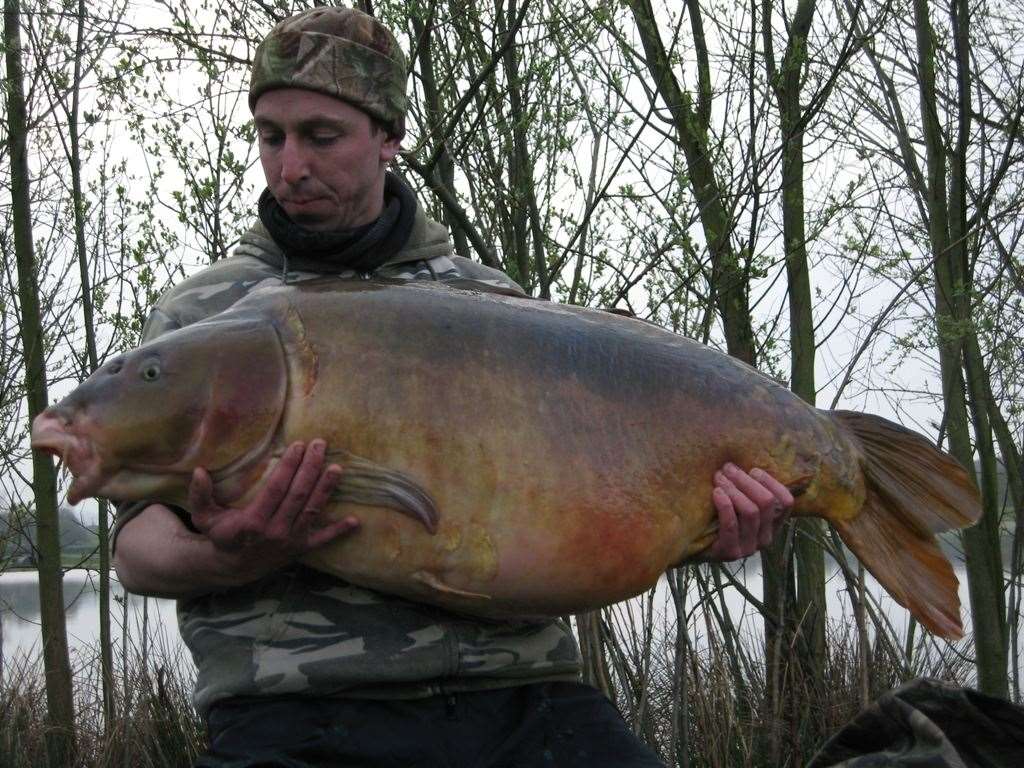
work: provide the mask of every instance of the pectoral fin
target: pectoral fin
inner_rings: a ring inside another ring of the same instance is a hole
[[[421,522],[431,534],[436,533],[439,517],[439,513],[433,499],[416,481],[401,473],[362,458],[345,453],[340,462],[342,466],[342,477],[333,495],[333,500],[361,505],[383,507],[397,511]]]

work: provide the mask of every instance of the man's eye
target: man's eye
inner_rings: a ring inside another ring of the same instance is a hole
[[[339,138],[337,134],[315,134],[311,136],[311,140],[314,145],[321,146],[327,146],[332,144]]]
[[[281,143],[283,139],[282,134],[270,133],[260,133],[259,138],[260,142],[267,145],[277,145]]]

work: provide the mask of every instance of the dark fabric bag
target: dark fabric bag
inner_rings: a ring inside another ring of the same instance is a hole
[[[408,700],[306,699],[301,698],[235,699],[215,705],[209,714],[210,750],[197,761],[196,768],[465,768],[665,768],[654,753],[634,736],[613,704],[595,688],[577,683],[553,682]]]
[[[970,689],[959,688],[932,679],[918,678],[881,697],[825,744],[807,768],[1021,768],[1024,764],[1024,708]]]

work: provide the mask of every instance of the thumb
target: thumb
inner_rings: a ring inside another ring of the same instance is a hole
[[[199,529],[205,529],[210,522],[210,518],[216,510],[216,505],[213,499],[213,493],[212,480],[204,468],[197,467],[193,472],[188,491],[188,499],[189,511],[193,521]]]

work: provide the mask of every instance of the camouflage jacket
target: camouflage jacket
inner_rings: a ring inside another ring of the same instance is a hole
[[[506,687],[528,682],[577,679],[580,671],[579,649],[567,625],[561,621],[516,624],[478,621],[361,588],[299,565],[237,589],[183,601],[178,604],[179,630],[198,667],[194,704],[204,717],[213,703],[229,697],[283,695],[336,696],[371,698],[413,698],[447,692]],[[288,271],[280,251],[259,223],[243,237],[232,256],[183,281],[159,299],[142,333],[145,341],[223,310],[266,281],[297,280],[318,276],[311,273]],[[407,246],[374,274],[392,278],[474,282],[493,289],[523,292],[504,273],[453,255],[446,229],[418,210]],[[146,505],[140,502],[120,508],[113,536],[132,517]],[[338,279],[362,279],[363,275],[342,273]]]

